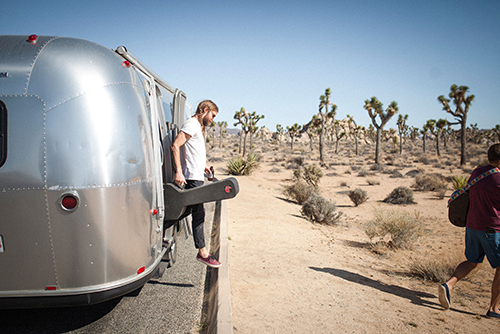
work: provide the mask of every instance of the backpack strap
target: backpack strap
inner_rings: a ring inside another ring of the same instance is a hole
[[[479,181],[486,177],[487,176],[500,172],[499,168],[496,167],[483,173],[478,176],[470,182],[464,187],[460,189],[453,192],[449,200],[448,201],[448,205],[460,195],[467,191],[471,187]]]

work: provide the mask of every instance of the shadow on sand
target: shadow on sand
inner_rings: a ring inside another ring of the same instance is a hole
[[[439,303],[429,301],[422,298],[430,298],[437,301],[437,296],[433,294],[412,290],[396,285],[388,285],[376,280],[371,279],[356,273],[353,273],[345,270],[332,268],[328,268],[308,267],[311,269],[320,272],[324,272],[351,282],[370,287],[399,297],[408,299],[413,304],[439,310],[443,310]],[[476,315],[473,313],[452,308],[451,310],[461,313],[471,315]]]

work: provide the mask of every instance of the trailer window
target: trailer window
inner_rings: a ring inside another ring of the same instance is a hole
[[[7,109],[4,103],[0,99],[0,168],[5,163],[7,156]]]

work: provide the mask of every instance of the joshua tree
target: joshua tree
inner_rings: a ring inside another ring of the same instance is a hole
[[[439,119],[441,120],[437,121],[433,119],[431,119],[427,121],[426,126],[429,131],[435,136],[436,140],[436,147],[437,155],[440,156],[439,141],[444,127],[447,123],[447,121],[443,119]]]
[[[413,142],[418,136],[419,130],[420,129],[414,126],[411,126],[410,129],[410,137]]]
[[[344,130],[343,124],[341,124],[339,120],[336,120],[333,122],[332,131],[335,136],[336,142],[335,151],[336,155],[338,152],[338,148],[339,142],[346,134],[346,132],[341,130]]]
[[[215,144],[216,130],[216,122],[212,121],[208,126],[208,129],[207,142],[210,142],[211,140],[211,148],[214,148]],[[212,138],[212,140],[209,139],[211,134]]]
[[[349,134],[353,136],[355,141],[355,154],[357,155],[359,154],[358,147],[358,140],[359,134],[362,128],[362,127],[357,125],[353,118],[353,116],[347,115],[348,120]]]
[[[298,137],[299,133],[301,129],[301,126],[296,123],[294,125],[290,127],[288,125],[286,128],[287,132],[289,135],[291,139],[291,149],[293,152],[293,143],[296,137]]]
[[[422,128],[422,130],[420,130],[421,135],[422,133],[423,147],[423,153],[425,153],[426,149],[426,138],[429,130],[427,126],[427,124],[424,124]]]
[[[319,140],[320,162],[323,163],[324,161],[323,149],[324,139],[325,134],[327,130],[327,122],[329,119],[333,119],[336,113],[337,105],[330,102],[331,91],[329,87],[325,90],[325,94],[320,96],[319,113],[319,117],[318,117],[320,133]],[[332,110],[328,111],[329,105],[332,105]],[[323,111],[324,108],[324,113]]]
[[[399,114],[398,117],[397,126],[398,124],[398,130],[400,142],[400,154],[402,154],[403,146],[403,140],[405,136],[406,136],[408,131],[408,127],[406,124],[407,118],[408,120],[408,116],[407,114],[403,116],[404,115]]]
[[[227,133],[227,127],[228,125],[226,121],[220,121],[222,122],[217,122],[217,124],[219,128],[219,148],[223,147],[222,146],[222,140],[223,136]]]
[[[443,110],[449,113],[454,116],[458,123],[449,123],[452,124],[461,124],[461,152],[460,167],[466,163],[466,128],[467,114],[469,110],[470,105],[474,100],[474,95],[465,96],[470,87],[464,86],[457,87],[459,86],[453,84],[450,89],[451,91],[449,95],[450,99],[446,99],[443,95],[439,96],[438,99],[443,105]],[[453,100],[455,107],[455,111],[452,111],[449,104],[451,98]]]
[[[379,162],[381,136],[381,132],[386,123],[389,121],[392,116],[398,112],[398,107],[395,101],[391,102],[391,103],[384,113],[382,108],[382,104],[376,97],[372,97],[371,100],[365,100],[365,104],[364,107],[368,112],[373,124],[377,131],[376,134],[376,144],[375,163],[378,164]],[[377,125],[376,119],[377,115],[379,116],[381,123]]]
[[[255,124],[257,124],[259,120],[264,118],[264,115],[258,115],[255,111],[250,114],[249,115],[249,123],[250,143],[250,148],[252,148],[252,140],[253,136],[257,131],[260,128]]]
[[[500,125],[498,124],[491,130],[496,134],[498,141],[500,141]]]
[[[241,111],[236,111],[234,116],[233,118],[238,121],[234,123],[234,127],[240,124],[242,129],[243,134],[243,138],[241,135],[241,131],[240,134],[240,143],[238,153],[242,154],[241,153],[242,143],[242,137],[243,139],[243,157],[245,156],[246,150],[246,139],[248,134],[250,130],[250,116],[243,107],[239,110]]]
[[[307,129],[305,132],[308,136],[310,141],[310,148],[312,152],[313,150],[313,141],[314,137],[320,134],[320,132],[319,123],[317,115],[314,115],[310,123],[308,124]],[[304,128],[305,130],[305,125]]]
[[[277,134],[279,146],[281,143],[281,139],[284,133],[284,128],[280,125],[282,124],[277,124],[276,127],[276,131],[275,133]]]

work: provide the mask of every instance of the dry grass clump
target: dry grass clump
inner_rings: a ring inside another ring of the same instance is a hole
[[[336,213],[336,205],[316,193],[312,193],[308,200],[304,202],[302,206],[301,213],[310,220],[317,223],[332,225],[336,224],[340,219],[343,213],[344,212],[340,212]]]
[[[443,253],[438,256],[435,254],[424,254],[423,256],[409,259],[408,268],[408,273],[412,276],[439,283],[447,281],[450,278],[458,264],[465,260],[462,252],[457,249],[457,250],[447,253]]]
[[[365,227],[365,232],[370,239],[377,238],[381,241],[388,235],[390,239],[387,243],[388,246],[395,248],[402,248],[409,249],[423,234],[424,230],[419,220],[420,213],[416,211],[413,213],[401,210],[384,210],[380,208],[376,208],[374,211],[374,219]]]
[[[413,191],[410,189],[406,187],[398,187],[393,190],[383,201],[383,202],[393,204],[417,204],[414,202],[413,195]]]
[[[442,188],[446,188],[446,182],[443,176],[439,174],[420,174],[415,177],[415,182],[412,186],[415,190],[420,191],[434,191]]]
[[[366,191],[359,188],[356,188],[356,189],[349,191],[348,194],[349,197],[356,207],[365,202],[369,199],[369,198]]]

